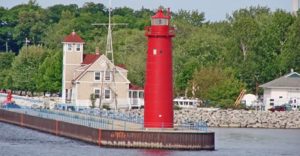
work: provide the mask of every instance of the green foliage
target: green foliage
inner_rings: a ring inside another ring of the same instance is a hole
[[[58,92],[61,90],[62,76],[62,53],[58,51],[58,52],[57,52],[52,51],[48,52],[48,55],[40,66],[39,65],[38,73],[35,79],[36,84],[37,88],[38,91],[56,93],[54,92]]]
[[[91,95],[90,93],[90,99],[92,106],[91,104],[91,108],[95,108],[95,104],[96,100],[95,95],[93,92]]]
[[[173,109],[176,110],[181,110],[182,108],[177,105],[174,105]]]
[[[224,108],[228,108],[233,106],[235,100],[238,96],[240,92],[245,86],[246,85],[234,77],[232,69],[225,69],[218,67],[207,67],[201,69],[194,74],[192,79],[189,84],[190,88],[190,94],[194,94],[193,96],[199,97],[205,101],[209,100],[212,105]]]
[[[14,88],[26,91],[33,91],[37,90],[36,83],[36,78],[38,75],[38,71],[39,67],[43,62],[47,54],[45,50],[42,47],[38,46],[30,46],[26,47],[23,47],[20,52],[18,56],[16,57],[12,63],[11,72],[12,79]]]
[[[110,106],[107,104],[103,104],[103,109],[110,110],[111,110]]]
[[[11,79],[10,75],[9,70],[11,67],[11,65],[15,57],[15,54],[13,53],[0,53],[0,70],[1,68],[0,73],[0,89],[2,88],[7,89],[11,87]]]
[[[252,7],[237,10],[225,20],[217,22],[205,22],[204,12],[181,10],[172,14],[171,25],[176,28],[176,36],[173,40],[173,66],[175,94],[183,96],[186,92],[190,96],[197,97],[224,108],[231,107],[241,88],[245,88],[249,92],[255,93],[257,84],[262,84],[285,74],[292,68],[300,73],[300,14],[294,17],[288,12],[281,10],[272,11],[265,7]],[[19,55],[15,57],[13,53],[0,54],[0,88],[11,88],[23,91],[59,92],[61,88],[62,60],[62,42],[65,36],[74,30],[85,40],[84,53],[94,53],[95,47],[99,47],[101,54],[105,52],[106,37],[107,31],[106,27],[91,25],[95,23],[108,23],[108,9],[101,3],[86,2],[81,8],[75,4],[65,5],[55,5],[45,9],[40,7],[35,0],[31,0],[26,4],[17,5],[9,9],[0,7],[0,51],[12,51]],[[127,27],[119,26],[113,27],[113,43],[115,60],[116,64],[125,64],[128,71],[128,77],[131,83],[143,86],[144,82],[147,39],[144,35],[144,27],[150,25],[150,18],[156,10],[145,9],[136,10],[126,7],[112,9],[112,22],[128,23]],[[25,37],[30,40],[28,51],[24,45]]]
[[[193,26],[201,26],[203,23],[205,19],[204,17],[204,13],[203,12],[199,12],[198,10],[189,11],[183,10],[179,10],[178,13],[175,14],[175,20],[181,20],[186,23],[189,24],[191,24]]]
[[[229,77],[224,81],[221,82],[217,85],[216,86],[209,89],[207,95],[208,93],[208,97],[207,98],[216,106],[218,106],[222,108],[230,108],[234,107],[234,103],[240,92],[244,86],[245,85],[238,80],[233,77]]]

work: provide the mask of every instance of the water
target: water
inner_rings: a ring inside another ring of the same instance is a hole
[[[100,156],[104,155],[111,156],[176,156],[219,156],[294,156],[300,156],[300,130],[268,129],[209,129],[216,132],[216,151],[186,151],[156,150],[134,149],[123,149],[105,148],[61,137],[51,135],[28,129],[24,129],[16,126],[0,123],[0,156],[53,156],[57,155],[70,156]]]

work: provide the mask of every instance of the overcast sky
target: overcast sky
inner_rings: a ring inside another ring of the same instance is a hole
[[[266,6],[272,9],[272,10],[281,9],[288,11],[291,11],[292,5],[292,0],[112,0],[112,7],[121,7],[126,6],[135,9],[140,9],[142,6],[146,8],[154,9],[161,5],[165,7],[170,7],[172,11],[177,11],[178,9],[191,10],[198,10],[205,13],[206,20],[215,21],[222,20],[226,18],[226,14],[230,14],[235,10],[242,8],[245,8],[251,6]],[[85,2],[89,2],[102,3],[108,6],[108,0],[37,0],[38,4],[45,8],[57,4],[76,4],[82,6]],[[5,6],[3,7],[10,8],[18,4],[27,3],[29,0],[0,0],[0,6]]]

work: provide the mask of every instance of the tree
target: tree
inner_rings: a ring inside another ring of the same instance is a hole
[[[234,73],[232,69],[229,68],[225,69],[222,68],[217,66],[210,66],[212,67],[207,67],[203,68],[198,71],[193,75],[193,79],[189,82],[190,91],[189,94],[195,94],[195,96],[203,100],[208,101],[215,106],[219,106],[225,108],[234,106],[233,105],[235,100],[239,94],[239,93],[245,86],[246,85],[234,77]]]
[[[175,44],[174,53],[174,61],[175,83],[177,94],[182,94],[182,91],[186,89],[188,85],[188,81],[192,79],[193,73],[202,67],[211,65],[218,64],[223,61],[224,56],[227,51],[226,47],[227,39],[221,35],[215,32],[214,29],[204,26],[199,28],[195,28],[190,31],[187,29],[191,29],[189,27],[180,26],[184,30],[188,31],[186,33],[190,32],[194,32],[188,34],[180,33],[177,36],[174,40],[174,46]]]
[[[178,13],[175,14],[175,20],[181,20],[187,23],[187,24],[191,24],[193,26],[202,26],[205,19],[204,17],[204,13],[203,12],[199,12],[198,10],[189,11],[183,10],[179,10]]]
[[[62,52],[59,52],[52,51],[48,52],[48,55],[41,65],[39,67],[37,76],[35,78],[36,83],[38,92],[39,91],[46,92],[55,93],[59,92],[61,90],[62,80]]]
[[[31,91],[32,93],[37,90],[36,85],[35,78],[38,74],[38,70],[39,66],[44,60],[46,56],[46,50],[39,46],[29,46],[27,47],[23,47],[20,51],[19,55],[16,57],[12,63],[11,74],[13,82],[13,85],[15,89],[27,92],[27,91]]]
[[[14,38],[17,42],[20,48],[23,45],[25,38],[30,38],[31,42],[32,43],[37,44],[41,44],[41,40],[44,33],[44,29],[46,28],[48,23],[46,14],[45,10],[39,6],[38,5],[35,1],[32,0],[28,2],[28,4],[21,7],[17,10],[18,12],[17,16],[18,22],[14,30]]]
[[[8,89],[11,87],[11,86],[10,75],[9,76],[10,72],[9,74],[11,66],[11,65],[15,57],[15,54],[10,52],[11,53],[0,53],[0,90],[1,88]]]
[[[43,43],[44,43],[46,47],[50,49],[61,50],[62,46],[61,41],[62,43],[63,39],[66,35],[71,33],[74,28],[75,21],[74,19],[75,15],[68,11],[63,11],[62,14],[62,16],[59,22],[60,23],[55,24],[47,29],[45,33],[46,37],[43,39]]]
[[[133,29],[121,29],[118,31],[113,33],[114,43],[113,45],[114,49],[115,64],[122,64],[126,65],[126,69],[128,70],[128,79],[133,83],[137,85],[142,86],[144,85],[144,75],[145,71],[146,53],[146,38],[144,35],[144,31],[137,30]],[[105,39],[102,40],[102,45],[105,45],[106,41]]]
[[[282,62],[280,62],[281,69],[283,70],[283,73],[288,73],[291,68],[299,72],[300,70],[300,29],[299,31],[300,23],[300,16],[299,18],[300,13],[298,11],[298,16],[296,17],[294,17],[294,22],[291,24],[286,33],[287,34],[286,41],[283,47],[283,51],[281,55],[280,56]]]

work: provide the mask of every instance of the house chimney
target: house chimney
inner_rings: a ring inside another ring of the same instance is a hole
[[[96,47],[95,51],[96,55],[99,55],[100,54],[99,49],[99,47]]]
[[[299,8],[299,0],[292,0],[292,15],[297,16],[297,12]]]
[[[294,71],[293,67],[292,69],[291,67],[291,73],[295,72]]]

